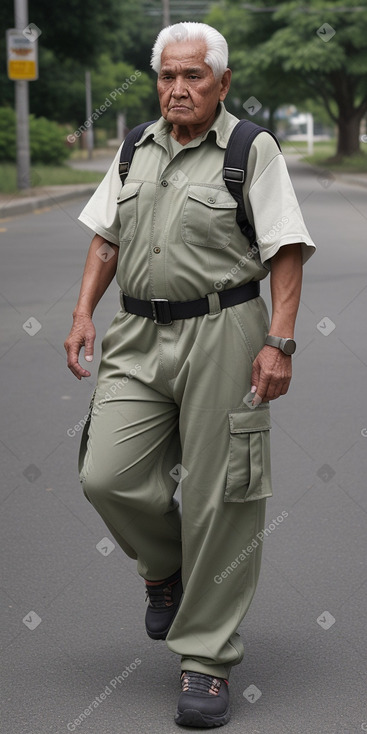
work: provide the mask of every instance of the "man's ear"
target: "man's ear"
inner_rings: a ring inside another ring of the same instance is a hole
[[[221,85],[219,99],[220,101],[224,101],[225,97],[226,97],[230,87],[232,73],[230,69],[228,67],[221,78]]]

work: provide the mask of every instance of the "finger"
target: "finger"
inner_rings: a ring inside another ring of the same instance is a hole
[[[257,384],[258,385],[260,373],[260,369],[257,358],[254,362],[253,361],[251,380],[251,385],[256,388]]]
[[[277,380],[271,380],[269,383],[266,395],[263,397],[263,401],[275,400],[276,399],[287,392],[289,385],[289,381],[290,380],[286,379],[281,381]]]
[[[87,370],[86,370],[78,363],[75,365],[68,365],[71,371],[79,380],[83,377],[90,377],[91,373]]]
[[[255,407],[257,407],[262,401],[262,399],[258,393],[256,392],[252,401],[252,405]]]
[[[252,402],[251,403],[253,407],[257,407],[262,401],[262,399],[257,392],[257,390],[256,385],[252,385],[251,390],[252,391],[250,391],[253,396]]]
[[[265,377],[264,373],[260,373],[259,379],[257,383],[256,392],[257,399],[259,399],[264,402],[267,398],[266,397],[268,393],[269,387],[269,383],[270,381],[268,377]]]
[[[93,359],[94,349],[94,336],[86,336],[85,338],[84,351],[84,357],[86,361],[90,361],[90,363]]]
[[[284,382],[281,391],[280,395],[285,395],[288,391],[290,383],[290,379],[285,381]]]
[[[71,348],[71,346],[68,350],[68,361],[67,363],[69,368],[75,376],[79,379],[83,377],[87,377],[91,376],[91,373],[80,365],[78,360],[80,347],[78,348]]]

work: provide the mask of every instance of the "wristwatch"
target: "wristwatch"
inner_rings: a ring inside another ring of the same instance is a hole
[[[269,335],[265,339],[265,344],[271,346],[278,348],[286,355],[291,355],[295,352],[296,348],[296,343],[293,339],[289,338],[283,338],[275,336]]]

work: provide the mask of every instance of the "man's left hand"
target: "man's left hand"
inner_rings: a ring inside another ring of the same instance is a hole
[[[261,350],[254,361],[252,372],[252,386],[256,386],[256,395],[254,392],[254,404],[261,402],[267,402],[287,393],[292,375],[292,360],[290,355],[286,355],[279,349],[271,346],[265,345]]]

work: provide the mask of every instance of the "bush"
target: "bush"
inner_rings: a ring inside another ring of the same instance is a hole
[[[16,157],[16,143],[15,124],[16,124],[14,111],[10,108],[0,108],[0,161],[15,161]]]
[[[66,143],[66,132],[60,125],[43,117],[35,118],[32,114],[30,117],[30,134],[31,156],[32,162],[48,164],[60,164],[69,157],[71,152]]]
[[[66,131],[58,124],[43,117],[37,118],[31,114],[29,119],[30,139],[30,150],[32,163],[54,164],[62,164],[64,160],[70,156],[70,151],[66,143]],[[0,161],[16,161],[16,118],[14,110],[10,108],[0,108]]]

